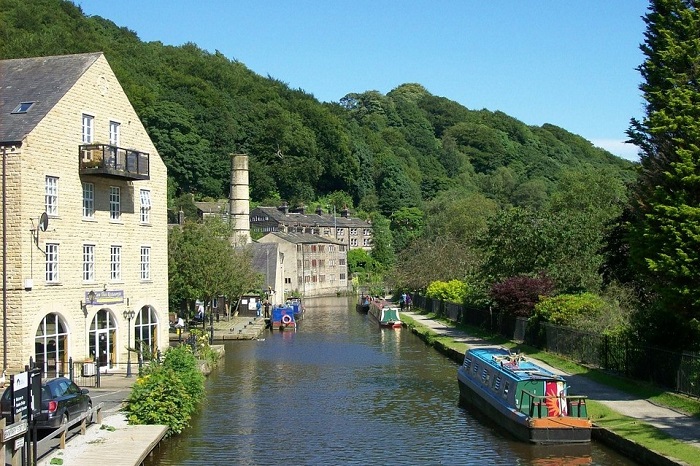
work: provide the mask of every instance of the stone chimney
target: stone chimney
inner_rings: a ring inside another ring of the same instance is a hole
[[[252,242],[250,234],[249,195],[249,181],[248,156],[244,154],[232,155],[231,178],[229,201],[229,221],[232,227],[232,244],[237,245],[241,243],[247,244]]]
[[[289,209],[288,205],[286,201],[284,201],[284,203],[280,206],[278,208],[279,211],[286,215],[289,213]]]
[[[348,210],[347,206],[344,206],[341,212],[341,217],[345,218],[349,218],[349,208]]]
[[[322,216],[323,212],[322,208],[321,207],[317,207],[316,211],[315,211],[317,215]]]

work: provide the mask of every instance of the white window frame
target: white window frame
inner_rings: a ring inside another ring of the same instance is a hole
[[[121,220],[121,208],[120,204],[121,198],[121,194],[120,187],[110,186],[110,194],[109,198],[110,208],[110,220],[115,221]]]
[[[147,246],[141,246],[140,259],[140,278],[145,281],[151,279],[151,247]]]
[[[54,176],[47,175],[45,179],[45,210],[48,216],[58,216],[59,178]]]
[[[59,243],[46,243],[45,248],[46,246],[45,279],[47,283],[59,283]]]
[[[94,201],[95,191],[94,184],[90,183],[82,182],[83,196],[83,219],[94,219],[95,207]]]
[[[82,275],[83,282],[95,282],[95,244],[83,244],[83,277]]]
[[[109,121],[109,145],[119,147],[120,143],[120,129],[121,123],[114,121]]]
[[[115,281],[120,281],[122,277],[121,263],[122,253],[122,247],[118,245],[111,245],[110,248],[110,280]]]
[[[82,116],[82,142],[85,144],[91,144],[94,139],[94,116],[83,113]]]
[[[150,224],[151,198],[150,194],[151,194],[150,190],[144,189],[140,189],[140,222],[144,224]]]

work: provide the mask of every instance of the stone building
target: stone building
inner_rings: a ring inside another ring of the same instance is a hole
[[[72,55],[8,60],[0,61],[0,147],[3,157],[3,179],[6,186],[2,199],[3,237],[3,367],[10,373],[19,371],[33,358],[46,377],[67,373],[69,357],[78,362],[94,357],[102,371],[123,371],[127,358],[127,346],[142,348],[146,355],[168,347],[168,279],[166,191],[167,170],[102,52]]]
[[[305,297],[330,295],[346,291],[348,287],[347,266],[347,246],[341,242],[307,233],[294,233],[272,232],[259,239],[259,244],[277,243],[280,260],[281,275],[284,285],[284,296],[298,293]]]
[[[333,213],[325,213],[319,208],[313,213],[307,213],[303,208],[292,212],[286,204],[279,207],[258,207],[251,210],[250,215],[250,227],[253,232],[265,234],[273,232],[298,233],[307,233],[340,242],[346,246],[348,250],[360,248],[368,251],[372,250],[372,226],[370,222],[356,218],[350,217],[348,209],[344,209],[337,214]]]

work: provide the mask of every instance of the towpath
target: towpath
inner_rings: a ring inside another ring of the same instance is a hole
[[[574,393],[587,395],[590,399],[603,404],[620,414],[633,418],[657,428],[670,436],[700,449],[700,421],[693,417],[666,407],[659,406],[645,399],[639,399],[626,393],[593,381],[583,376],[567,374],[540,361],[536,362],[556,373],[565,375],[568,383]],[[470,346],[490,345],[490,343],[435,320],[429,319],[422,315],[414,312],[403,312],[408,316],[438,334],[451,337],[456,341],[464,343]]]

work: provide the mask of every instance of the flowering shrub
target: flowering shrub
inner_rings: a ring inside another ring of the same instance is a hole
[[[448,282],[436,281],[431,283],[427,288],[426,293],[426,297],[443,301],[462,304],[467,296],[467,286],[464,282],[457,280],[452,280]]]
[[[197,366],[197,361],[190,347],[185,345],[167,349],[163,362],[153,362],[143,370],[143,375],[139,376],[135,383],[123,409],[126,414],[129,424],[160,424],[169,426],[167,436],[181,433],[188,425],[192,415],[197,408],[204,395],[204,378]]]

